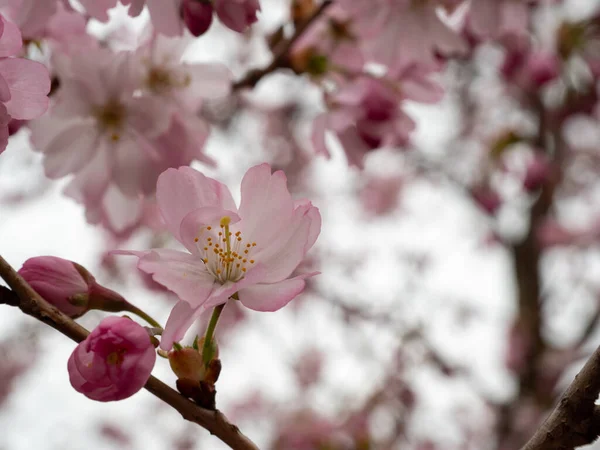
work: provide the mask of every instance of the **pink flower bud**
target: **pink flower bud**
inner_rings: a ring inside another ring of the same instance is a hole
[[[555,79],[559,76],[560,72],[558,55],[542,52],[531,53],[525,65],[525,74],[533,86],[538,88]]]
[[[221,22],[230,29],[240,33],[245,31],[250,25],[257,21],[257,13],[260,9],[260,5],[258,0],[214,0],[216,14]]]
[[[213,6],[210,1],[202,0],[184,0],[182,4],[181,9],[183,20],[187,28],[193,36],[197,37],[205,33],[211,27],[213,16]]]
[[[168,357],[171,368],[178,378],[192,381],[199,382],[204,379],[205,373],[206,371],[202,357],[202,353],[191,347],[187,347],[180,349],[174,349],[168,352]]]
[[[474,199],[481,208],[486,212],[491,215],[495,214],[502,204],[502,200],[498,193],[488,187],[484,186],[479,186],[471,189],[471,194]]]
[[[544,155],[536,155],[534,159],[528,165],[523,182],[524,189],[530,192],[539,189],[550,177],[552,172],[550,163]]]
[[[113,401],[128,398],[141,389],[147,381],[155,364],[156,355],[154,346],[147,331],[140,325],[128,318],[111,316],[104,319],[91,333],[85,340],[78,345],[68,360],[68,368],[71,385],[76,390],[92,400],[103,401]]]
[[[32,288],[48,302],[70,317],[75,318],[79,317],[90,309],[99,309],[107,311],[122,311],[127,303],[119,294],[98,284],[93,276],[83,266],[68,260],[51,256],[41,256],[28,259],[19,271],[20,275],[30,284]]]

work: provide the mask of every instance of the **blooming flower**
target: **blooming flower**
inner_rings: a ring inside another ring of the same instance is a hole
[[[104,319],[90,334],[85,340],[78,345],[68,360],[68,368],[71,385],[76,390],[92,400],[103,401],[110,401],[121,400],[131,396],[141,389],[147,381],[155,364],[156,356],[155,349],[146,330],[140,325],[128,318],[111,316]]]
[[[347,10],[351,17],[353,26],[361,38],[366,56],[375,62],[387,65],[392,72],[402,71],[407,67],[417,63],[431,68],[438,65],[437,54],[447,55],[466,52],[467,47],[462,38],[444,23],[440,18],[437,11],[441,6],[451,11],[459,2],[452,0],[448,1],[428,0],[341,0],[340,4]],[[402,43],[401,46],[390,43]]]
[[[387,146],[402,146],[408,142],[410,132],[415,128],[415,122],[401,109],[401,102],[407,98],[428,102],[437,101],[441,94],[439,88],[427,81],[424,75],[417,68],[405,71],[403,83],[397,85],[389,80],[367,76],[360,76],[341,86],[338,91],[325,97],[329,111],[318,116],[314,121],[312,139],[317,153],[329,156],[329,152],[325,143],[325,132],[329,130],[334,132],[342,144],[350,165],[362,168],[365,155],[370,151]]]
[[[60,68],[61,85],[50,113],[30,124],[32,131],[31,139],[35,149],[43,152],[45,173],[51,178],[60,178],[69,174],[76,174],[68,188],[70,195],[85,203],[88,208],[93,209],[103,201],[110,186],[114,185],[128,199],[139,200],[140,196],[152,194],[155,188],[155,180],[164,169],[167,158],[161,151],[177,152],[177,149],[165,149],[154,141],[169,128],[172,111],[155,98],[135,95],[137,78],[132,66],[134,62],[129,53],[123,52],[115,54],[105,49],[88,49],[85,53],[80,52],[68,59],[69,64]]]
[[[8,143],[8,124],[11,119],[29,120],[39,116],[45,112],[48,106],[48,99],[47,95],[50,90],[50,78],[47,70],[42,64],[23,58],[9,58],[19,53],[22,47],[21,33],[17,27],[0,15],[0,154],[4,151]]]
[[[168,230],[186,247],[189,253],[170,249],[155,249],[148,251],[121,251],[116,253],[139,256],[138,269],[153,275],[154,280],[177,294],[180,300],[171,313],[161,340],[161,348],[169,350],[174,341],[180,340],[194,321],[207,309],[224,303],[235,293],[245,307],[260,311],[275,311],[287,304],[304,289],[306,278],[316,273],[311,273],[289,278],[315,242],[320,231],[321,218],[318,209],[307,200],[293,201],[286,185],[286,178],[281,170],[272,174],[268,163],[250,168],[242,180],[240,207],[236,206],[227,187],[191,168],[168,169],[159,177],[157,185],[157,201]]]
[[[85,268],[71,261],[53,256],[41,256],[28,259],[19,271],[20,275],[29,283],[31,287],[47,301],[69,316],[75,318],[84,314],[92,306],[97,308],[107,303],[123,305],[125,301],[119,294],[98,284],[95,279]]]

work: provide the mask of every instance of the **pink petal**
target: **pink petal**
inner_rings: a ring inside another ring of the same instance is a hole
[[[44,162],[44,167],[46,175],[50,178],[59,178],[70,173],[74,173],[82,169],[91,158],[98,145],[98,137],[97,132],[93,124],[86,122],[73,123],[52,140],[44,150],[46,155]]]
[[[7,82],[6,81],[2,76],[0,73],[0,102],[1,102],[5,103],[9,101],[11,97],[10,89]]]
[[[260,248],[264,248],[273,238],[288,226],[293,214],[294,203],[287,188],[287,180],[285,175],[281,170],[271,175],[271,167],[265,163],[249,169],[242,180],[241,189],[241,201],[239,211],[242,222],[240,226],[243,231],[244,239],[251,242],[255,241]]]
[[[170,314],[161,337],[160,347],[164,350],[170,350],[172,347],[174,342],[180,341],[191,326],[201,315],[201,314],[207,310],[201,306],[200,307],[192,308],[188,302],[180,300],[172,310]]]
[[[18,58],[9,58],[0,60],[0,73],[7,83],[10,89],[11,94],[11,98],[6,104],[8,111],[13,118],[29,120],[37,117],[44,113],[48,106],[48,99],[47,95],[50,90],[50,78],[47,68],[42,64],[34,61]]]
[[[116,6],[118,0],[80,0],[80,2],[87,12],[89,14],[93,17],[103,22],[108,21],[109,17],[107,10],[112,8]]]
[[[73,198],[78,202],[84,204],[95,205],[99,204],[103,195],[107,188],[110,176],[110,169],[107,150],[103,145],[97,149],[95,156],[83,169],[81,169],[65,189],[63,193]]]
[[[305,284],[305,278],[316,275],[320,272],[312,272],[314,273],[305,274],[273,284],[260,284],[240,290],[238,294],[243,305],[251,309],[258,311],[276,311],[284,306],[304,290]]]
[[[273,237],[267,247],[261,248],[257,253],[253,254],[253,258],[258,261],[266,267],[268,273],[264,280],[267,283],[273,283],[278,282],[288,277],[304,258],[308,249],[309,235],[312,240],[312,235],[315,231],[312,225],[312,220],[317,217],[320,229],[320,216],[317,209],[311,206],[307,205],[298,207],[294,213],[294,218],[284,231]]]
[[[22,38],[20,30],[16,25],[0,15],[0,20],[2,21],[3,29],[0,39],[0,57],[16,56],[22,48]]]
[[[111,229],[118,233],[122,232],[138,223],[143,213],[143,207],[144,205],[142,197],[133,197],[125,196],[114,184],[110,184],[106,189],[102,201],[102,210],[104,217]]]
[[[117,144],[113,146],[114,161],[113,166],[113,179],[123,194],[132,197],[145,191],[152,188],[158,175],[155,164],[147,153],[140,148],[143,141],[142,139],[135,140],[129,137],[123,137]],[[149,181],[149,186],[144,187]]]
[[[182,22],[179,15],[178,2],[161,0],[146,0],[146,4],[150,13],[152,22],[156,31],[167,36],[177,36],[181,35],[183,30]]]
[[[145,252],[129,251],[117,251],[112,253],[134,255],[139,257],[138,268],[144,272],[151,274],[154,280],[173,292],[182,300],[187,301],[190,305],[197,306],[202,305],[208,298],[215,287],[215,279],[207,271],[203,262],[196,256],[175,250],[165,249],[156,249]]]
[[[209,178],[189,167],[182,167],[178,169],[168,169],[159,176],[157,184],[157,202],[168,229],[181,242],[180,228],[183,218],[189,213],[202,207],[213,206],[232,211],[238,211],[235,203],[227,187],[221,183]]]
[[[311,136],[311,142],[313,146],[316,153],[326,156],[329,159],[331,156],[326,144],[326,133],[328,125],[327,113],[321,113],[313,120],[313,124]]]

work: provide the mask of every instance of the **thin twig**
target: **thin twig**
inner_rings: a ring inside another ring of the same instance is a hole
[[[40,297],[18,273],[0,256],[0,276],[13,291],[0,286],[0,303],[18,307],[23,312],[45,323],[76,342],[82,342],[90,333],[84,328]],[[235,450],[258,450],[257,446],[247,437],[219,411],[213,411],[202,408],[177,392],[159,380],[151,376],[145,386],[148,391],[174,408],[187,420],[195,423],[204,428]]]
[[[600,392],[600,347],[598,347],[563,395],[555,408],[531,439],[521,450],[565,450],[589,444],[595,441],[600,434],[600,407],[596,406],[595,402]]]
[[[332,0],[325,0],[313,14],[313,15],[297,27],[293,35],[289,39],[281,41],[275,48],[273,52],[274,57],[271,63],[262,69],[257,69],[249,71],[242,79],[233,84],[232,89],[235,90],[254,87],[264,76],[280,68],[287,67],[288,52],[294,44],[311,24],[333,3]]]

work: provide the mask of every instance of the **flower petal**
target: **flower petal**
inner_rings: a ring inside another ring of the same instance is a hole
[[[2,16],[0,16],[0,20],[2,21],[2,32],[0,38],[0,57],[16,56],[22,48],[22,37],[19,28],[13,23],[9,21]]]
[[[235,203],[227,187],[221,183],[205,176],[201,173],[189,167],[181,167],[177,169],[168,169],[159,176],[157,184],[157,200],[159,208],[169,231],[181,242],[180,229],[182,220],[187,214],[202,207],[213,206],[232,211],[238,211]]]
[[[49,100],[47,95],[50,90],[50,78],[47,68],[42,64],[38,62],[20,58],[8,58],[6,59],[0,59],[0,73],[5,80],[9,87],[11,95],[11,99],[5,103],[9,113],[14,118],[28,120],[41,116],[47,110]]]
[[[312,272],[314,273],[303,274],[296,277],[272,284],[260,284],[248,287],[239,291],[238,295],[243,305],[251,309],[258,311],[275,311],[283,307],[304,290],[305,284],[305,279],[318,274],[320,272]]]
[[[186,301],[194,307],[202,305],[208,298],[215,287],[215,279],[206,270],[203,262],[196,256],[186,253],[169,249],[154,249],[146,252],[130,251],[116,251],[111,253],[116,254],[133,255],[139,257],[138,268],[144,272],[151,274],[154,280],[173,292],[182,300]]]
[[[241,189],[241,201],[239,211],[242,222],[240,226],[243,231],[244,239],[248,241],[255,241],[261,249],[276,236],[289,226],[294,210],[294,203],[287,188],[287,180],[285,174],[280,170],[271,175],[271,167],[265,163],[249,169],[242,180]]]

